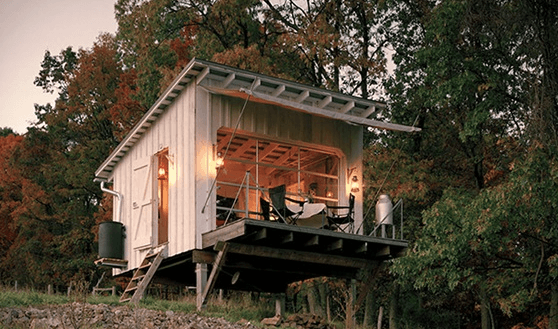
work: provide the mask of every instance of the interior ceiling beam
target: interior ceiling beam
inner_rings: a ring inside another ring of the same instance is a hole
[[[258,152],[259,162],[261,162],[269,155],[275,151],[276,151],[279,145],[280,144],[274,143],[269,143],[264,149]]]
[[[230,156],[231,157],[240,157],[248,150],[253,146],[255,145],[255,140],[248,140],[245,142],[233,152]]]
[[[228,144],[232,136],[231,134],[227,134],[218,142],[217,147],[217,152],[224,151],[224,150]]]

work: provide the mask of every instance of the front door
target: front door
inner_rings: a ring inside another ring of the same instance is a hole
[[[132,222],[131,226],[132,230],[132,247],[135,253],[138,252],[141,254],[152,246],[153,241],[152,237],[153,229],[153,197],[153,183],[154,179],[153,172],[153,157],[145,157],[133,161],[132,188]],[[141,257],[140,254],[135,256]]]

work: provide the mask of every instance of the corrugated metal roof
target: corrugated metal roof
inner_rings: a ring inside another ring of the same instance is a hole
[[[194,80],[199,85],[203,86],[212,92],[240,98],[250,97],[251,101],[262,102],[274,104],[287,108],[344,121],[351,123],[383,129],[413,132],[421,129],[407,126],[383,122],[376,119],[381,112],[386,107],[385,103],[350,96],[294,82],[272,77],[197,59],[193,59],[169,86],[162,95],[97,170],[95,176],[101,179],[108,179],[114,168],[120,160],[142,135],[157,119],[189,83]],[[211,79],[211,83],[203,83]]]

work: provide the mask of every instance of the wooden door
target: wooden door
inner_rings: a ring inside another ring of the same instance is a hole
[[[132,221],[131,225],[132,231],[132,246],[133,250],[138,250],[148,248],[152,246],[153,220],[153,184],[154,178],[153,174],[152,157],[144,157],[133,162],[132,187]]]

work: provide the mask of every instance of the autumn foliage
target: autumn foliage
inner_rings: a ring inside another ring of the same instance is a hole
[[[373,230],[373,209],[378,193],[389,193],[394,201],[405,200],[405,238],[410,241],[409,254],[378,274],[378,285],[357,314],[359,321],[373,321],[381,306],[389,309],[392,328],[493,328],[558,328],[558,292],[558,229],[556,222],[558,175],[558,41],[558,4],[547,0],[480,1],[470,0],[371,1],[357,0],[322,1],[214,0],[116,0],[115,8],[118,29],[115,35],[101,34],[91,48],[75,50],[70,46],[56,54],[46,51],[34,84],[58,97],[54,104],[36,104],[36,120],[22,136],[6,128],[0,129],[0,279],[6,283],[14,280],[35,287],[66,284],[78,277],[93,280],[100,274],[93,264],[96,254],[95,235],[97,223],[111,218],[111,197],[104,195],[93,181],[94,171],[190,60],[195,57],[368,98],[385,99],[389,105],[377,118],[422,128],[419,134],[367,130],[365,134],[365,232]],[[325,282],[312,288],[315,296],[323,296],[326,285],[342,301],[346,282]],[[312,291],[297,285],[297,293]]]

